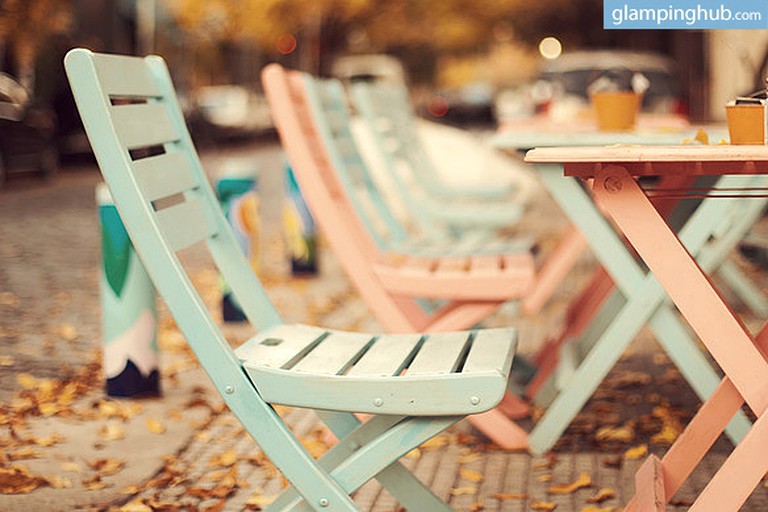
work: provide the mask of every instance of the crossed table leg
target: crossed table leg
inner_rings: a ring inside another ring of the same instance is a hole
[[[745,402],[757,417],[756,421],[691,507],[690,511],[736,510],[743,504],[768,470],[768,387],[768,362],[764,354],[768,351],[768,326],[754,340],[714,288],[709,279],[655,209],[625,167],[610,164],[596,173],[594,183],[594,197],[609,213],[656,277],[722,369],[726,376],[661,461],[650,457],[638,474],[638,496],[628,505],[628,510],[662,510],[700,461],[733,416],[738,413]]]
[[[561,389],[557,390],[544,415],[537,423],[529,437],[530,449],[535,452],[543,452],[550,448],[601,382],[645,323],[651,326],[658,340],[689,383],[703,401],[717,388],[719,378],[668,301],[666,295],[654,276],[645,272],[612,227],[595,207],[591,197],[572,179],[563,179],[561,165],[548,166],[540,165],[537,169],[542,180],[554,198],[572,221],[579,227],[599,261],[616,284],[617,292],[603,304],[585,304],[580,313],[590,325],[586,330],[567,331],[563,336],[579,338],[586,356],[568,377]],[[697,228],[708,224],[698,221],[687,230],[688,243],[697,253],[708,239]],[[727,432],[734,441],[739,441],[749,428],[749,422],[743,414],[739,414],[728,427]],[[599,315],[593,315],[595,307],[600,309]],[[575,342],[564,338],[563,342]]]

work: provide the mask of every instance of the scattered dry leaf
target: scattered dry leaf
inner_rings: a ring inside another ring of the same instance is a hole
[[[106,441],[119,440],[125,438],[125,432],[124,428],[120,425],[115,423],[108,423],[100,428],[98,433],[100,438]]]
[[[646,456],[648,452],[648,446],[645,444],[643,444],[627,449],[624,454],[624,458],[627,460],[636,460]]]
[[[553,475],[549,474],[538,475],[537,480],[540,482],[549,482],[552,480],[552,476]]]
[[[66,341],[74,341],[79,335],[77,330],[72,324],[68,323],[63,323],[58,326],[56,330],[57,334]]]
[[[580,512],[613,512],[616,510],[614,507],[600,508],[592,505],[588,505],[588,506],[581,509],[580,508]]]
[[[522,493],[498,493],[493,495],[493,498],[500,500],[521,500],[528,499],[528,494]]]
[[[587,503],[594,504],[599,504],[610,499],[614,498],[616,495],[616,491],[612,488],[602,488],[592,497],[587,499]]]
[[[16,363],[15,362],[12,356],[8,355],[4,355],[0,356],[0,367],[8,367],[12,366]]]
[[[543,501],[539,500],[532,500],[530,504],[531,509],[536,511],[540,511],[549,512],[553,511],[557,508],[557,504],[550,502]]]
[[[78,464],[74,462],[65,462],[61,464],[61,466],[62,470],[66,471],[75,472],[83,472],[83,467]]]
[[[575,482],[568,484],[561,484],[549,487],[546,492],[552,494],[570,494],[581,488],[592,487],[592,481],[590,475],[586,473],[581,473],[579,477]]]
[[[160,434],[165,433],[166,429],[165,425],[158,421],[152,418],[146,418],[146,424],[149,431],[153,433]]]
[[[595,435],[595,439],[599,441],[609,441],[630,442],[634,440],[635,434],[633,426],[630,421],[628,424],[618,427],[603,427],[598,430]]]
[[[463,487],[450,489],[450,494],[454,496],[473,495],[477,493],[477,488],[473,486],[467,486]]]
[[[108,485],[102,481],[100,474],[97,473],[84,478],[81,481],[83,485],[86,490],[100,490],[106,488]]]
[[[211,467],[228,467],[234,465],[237,461],[237,452],[233,449],[231,449],[215,455],[210,458],[209,465]]]
[[[14,465],[4,468],[0,468],[0,494],[23,494],[28,493],[42,486],[49,485],[49,479],[43,476],[32,474],[25,466],[19,466]]]
[[[102,458],[87,462],[92,469],[97,471],[100,476],[109,476],[117,473],[125,467],[125,461],[123,460],[112,458]]]
[[[480,482],[485,478],[482,473],[478,471],[461,468],[459,472],[460,476],[465,479],[475,483]]]
[[[250,497],[245,503],[247,510],[261,510],[270,504],[275,500],[275,496],[265,496],[257,494]]]
[[[117,508],[118,512],[153,512],[153,509],[149,505],[145,504],[143,499],[136,499],[124,505],[118,509]]]

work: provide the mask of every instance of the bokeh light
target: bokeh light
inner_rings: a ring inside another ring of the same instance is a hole
[[[283,55],[287,55],[291,53],[296,49],[297,45],[297,40],[293,35],[289,33],[285,33],[278,37],[276,45],[278,52]]]
[[[541,40],[539,44],[539,51],[542,56],[547,59],[552,60],[557,59],[561,55],[562,51],[562,45],[560,41],[554,37],[550,36]]]

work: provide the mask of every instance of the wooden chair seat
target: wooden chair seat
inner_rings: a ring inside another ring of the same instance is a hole
[[[261,396],[270,403],[299,407],[379,414],[434,416],[471,414],[495,406],[502,398],[505,392],[515,345],[515,337],[510,329],[498,329],[426,334],[376,335],[333,331],[313,326],[284,324],[259,334],[237,349],[236,353]]]
[[[374,264],[374,271],[381,280],[385,288],[392,293],[434,299],[469,300],[490,300],[505,301],[523,296],[533,286],[536,275],[534,259],[531,253],[446,257],[410,256],[391,264]]]

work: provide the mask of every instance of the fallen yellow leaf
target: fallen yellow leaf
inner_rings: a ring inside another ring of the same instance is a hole
[[[72,341],[76,339],[79,335],[76,328],[72,324],[66,323],[62,323],[64,324],[59,325],[57,329],[57,333],[66,341]]]
[[[580,512],[613,512],[616,510],[614,507],[600,508],[592,505],[588,505],[590,506],[585,507],[580,510]]]
[[[81,472],[83,471],[83,468],[78,464],[74,462],[65,462],[61,464],[61,467],[64,471]]]
[[[552,476],[553,475],[549,474],[538,475],[537,480],[540,482],[548,482],[552,480]]]
[[[100,490],[106,488],[107,484],[102,481],[100,474],[94,474],[81,480],[83,485],[86,490]]]
[[[12,366],[16,363],[15,362],[12,356],[7,355],[4,355],[0,356],[0,367],[8,367]]]
[[[620,427],[603,427],[598,430],[595,435],[596,440],[601,441],[608,441],[631,442],[635,438],[634,428],[628,424]]]
[[[612,488],[601,488],[596,494],[596,495],[588,499],[587,498],[587,503],[598,504],[608,500],[614,498],[616,494],[615,490]]]
[[[109,441],[122,439],[125,437],[125,433],[124,428],[120,425],[114,423],[110,423],[103,426],[99,429],[99,436],[101,439]]]
[[[548,512],[554,511],[557,507],[557,504],[551,502],[547,502],[538,500],[531,500],[530,506],[532,510]]]
[[[624,454],[624,458],[628,460],[636,460],[641,458],[647,455],[648,451],[647,445],[643,444],[627,449]]]
[[[659,433],[655,434],[651,437],[651,443],[658,445],[672,445],[674,442],[682,432],[682,426],[666,423],[662,427],[662,429]]]
[[[472,482],[481,482],[484,478],[482,473],[477,471],[462,468],[459,472],[461,477]]]
[[[128,503],[119,508],[117,512],[153,512],[153,508],[145,504],[143,499],[139,498]]]
[[[553,494],[570,494],[581,488],[592,487],[592,482],[591,477],[586,473],[581,473],[579,477],[576,481],[569,484],[561,484],[549,487],[546,493]]]
[[[246,501],[245,505],[248,507],[259,507],[255,510],[259,510],[269,505],[275,500],[275,496],[271,496],[253,495]]]
[[[0,494],[26,494],[42,486],[49,484],[49,480],[45,477],[32,474],[25,466],[11,466],[6,468],[0,467]]]
[[[498,493],[493,495],[493,498],[500,500],[521,500],[528,499],[528,494],[522,493]]]
[[[477,488],[473,486],[464,486],[466,487],[454,488],[450,490],[450,495],[454,496],[473,495],[477,493]]]
[[[146,418],[146,422],[148,430],[153,433],[161,434],[165,433],[166,429],[165,425],[158,421],[154,419],[150,418]]]
[[[228,467],[234,465],[237,461],[237,455],[236,450],[232,449],[215,455],[210,458],[209,465],[211,467]]]
[[[97,471],[100,476],[109,476],[117,473],[123,469],[125,465],[125,461],[119,459],[109,458],[103,458],[87,462],[91,468]]]

